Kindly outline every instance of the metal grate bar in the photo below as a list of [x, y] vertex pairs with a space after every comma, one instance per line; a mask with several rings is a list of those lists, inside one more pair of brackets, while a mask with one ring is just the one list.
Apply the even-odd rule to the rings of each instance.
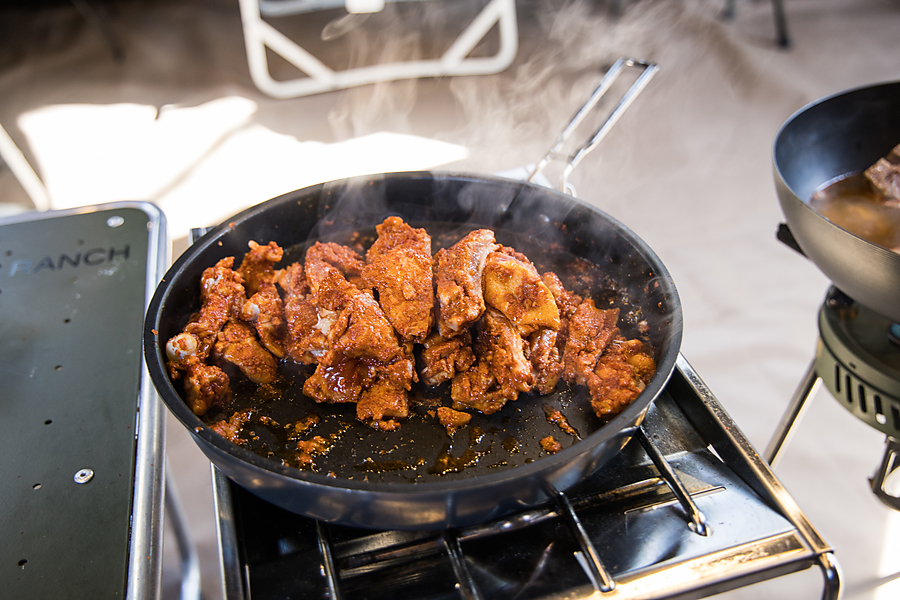
[[459, 537], [455, 531], [446, 531], [442, 533], [442, 539], [448, 554], [454, 574], [458, 582], [458, 589], [461, 597], [465, 600], [483, 600], [483, 597], [466, 564], [464, 555], [461, 548]]
[[327, 529], [327, 525], [320, 521], [316, 521], [316, 529], [318, 545], [322, 560], [322, 568], [326, 579], [328, 590], [328, 597], [334, 600], [341, 600], [342, 598], [337, 572], [334, 562], [331, 544]]
[[700, 535], [707, 536], [712, 533], [704, 515], [697, 506], [671, 466], [662, 453], [646, 433], [643, 428], [639, 427], [636, 434], [643, 447], [681, 505], [688, 515], [691, 521], [689, 525], [692, 530]]
[[602, 563], [594, 545], [591, 541], [565, 493], [557, 492], [556, 498], [560, 511], [582, 550], [574, 555], [599, 592], [609, 592], [614, 590], [616, 585], [614, 580]]

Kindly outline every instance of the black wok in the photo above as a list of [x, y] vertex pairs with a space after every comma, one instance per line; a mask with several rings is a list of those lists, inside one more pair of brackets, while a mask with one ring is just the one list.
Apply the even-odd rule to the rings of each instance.
[[[189, 429], [200, 448], [223, 473], [258, 496], [294, 512], [325, 521], [381, 529], [427, 529], [467, 526], [547, 502], [600, 467], [626, 444], [672, 373], [681, 342], [682, 318], [678, 295], [666, 269], [656, 256], [635, 234], [606, 214], [567, 195], [523, 182], [491, 177], [427, 173], [399, 173], [343, 180], [295, 191], [248, 209], [212, 230], [179, 257], [157, 289], [148, 309], [144, 332], [146, 362], [155, 385], [170, 410]], [[301, 260], [307, 244], [315, 240], [365, 243], [375, 226], [389, 215], [398, 215], [414, 226], [427, 228], [437, 247], [453, 243], [474, 227], [494, 228], [499, 241], [525, 253], [543, 269], [553, 269], [574, 289], [595, 275], [582, 259], [598, 265], [602, 275], [591, 291], [599, 306], [620, 306], [622, 331], [632, 337], [644, 336], [654, 349], [658, 370], [638, 399], [622, 413], [604, 424], [591, 413], [586, 390], [560, 386], [549, 396], [525, 394], [493, 416], [476, 415], [471, 424], [450, 437], [428, 412], [447, 394], [445, 389], [414, 388], [416, 413], [395, 432], [381, 433], [355, 421], [352, 408], [345, 405], [317, 405], [298, 391], [305, 373], [297, 369], [286, 379], [278, 401], [239, 398], [253, 393], [236, 390], [237, 401], [253, 403], [272, 411], [272, 418], [283, 424], [315, 411], [322, 419], [316, 433], [337, 432], [337, 442], [327, 454], [317, 457], [317, 471], [295, 469], [225, 440], [191, 412], [166, 374], [163, 344], [182, 329], [191, 313], [199, 308], [199, 279], [202, 271], [224, 256], [243, 256], [249, 239], [263, 243], [273, 240], [286, 249], [284, 263]], [[545, 418], [544, 405], [561, 409], [583, 439], [570, 438]], [[537, 440], [551, 434], [565, 446], [558, 454], [543, 454]], [[275, 435], [257, 422], [257, 441]], [[451, 457], [448, 467], [436, 468], [440, 456]]]
[[855, 89], [824, 98], [799, 110], [781, 128], [774, 142], [774, 173], [779, 200], [790, 230], [803, 253], [843, 292], [858, 302], [896, 322], [900, 322], [900, 254], [872, 243], [836, 225], [811, 208], [807, 203], [814, 191], [837, 178], [864, 170], [900, 143], [900, 81]]

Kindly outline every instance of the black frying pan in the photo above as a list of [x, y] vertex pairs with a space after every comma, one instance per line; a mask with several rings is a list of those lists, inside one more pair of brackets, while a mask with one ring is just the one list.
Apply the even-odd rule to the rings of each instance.
[[[426, 529], [467, 526], [541, 504], [594, 472], [626, 444], [672, 373], [681, 342], [682, 316], [676, 289], [664, 265], [636, 235], [605, 213], [560, 192], [517, 181], [490, 177], [427, 173], [398, 173], [343, 180], [295, 191], [253, 207], [213, 229], [178, 258], [157, 289], [149, 307], [145, 325], [145, 354], [151, 376], [166, 405], [191, 433], [208, 458], [231, 479], [264, 499], [294, 512], [325, 521], [381, 529]], [[276, 455], [269, 459], [222, 438], [191, 412], [165, 373], [164, 343], [183, 328], [190, 314], [199, 308], [199, 279], [203, 270], [224, 256], [243, 256], [249, 239], [262, 243], [273, 240], [286, 249], [285, 263], [303, 259], [303, 251], [313, 240], [368, 243], [376, 225], [389, 215], [398, 215], [415, 227], [425, 227], [432, 235], [435, 251], [479, 227], [494, 228], [498, 241], [524, 252], [542, 269], [553, 269], [570, 288], [591, 294], [599, 306], [621, 307], [621, 327], [628, 337], [642, 336], [653, 346], [658, 369], [642, 395], [622, 413], [605, 424], [593, 415], [586, 390], [560, 385], [551, 395], [524, 394], [493, 416], [480, 415], [451, 438], [429, 413], [437, 402], [447, 404], [447, 385], [434, 390], [421, 385], [413, 389], [416, 413], [395, 432], [379, 432], [355, 421], [351, 406], [317, 405], [298, 391], [306, 372], [288, 368], [278, 401], [253, 397], [253, 391], [236, 388], [236, 402], [260, 406], [282, 425], [315, 411], [322, 419], [314, 433], [339, 435], [330, 452], [317, 458], [317, 472], [284, 466]], [[582, 439], [568, 436], [545, 418], [545, 406], [561, 409]], [[259, 451], [280, 435], [260, 423], [253, 428]], [[555, 455], [543, 453], [537, 440], [552, 434], [565, 448]]]
[[804, 254], [845, 294], [895, 322], [900, 322], [900, 254], [872, 243], [834, 224], [812, 209], [807, 203], [815, 190], [839, 177], [866, 169], [900, 143], [900, 81], [855, 89], [824, 98], [799, 110], [781, 128], [774, 142], [774, 173], [778, 196], [790, 230]]

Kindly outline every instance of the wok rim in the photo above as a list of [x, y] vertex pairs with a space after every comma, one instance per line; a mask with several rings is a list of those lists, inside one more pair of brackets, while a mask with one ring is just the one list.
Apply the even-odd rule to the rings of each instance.
[[[218, 224], [183, 252], [172, 264], [158, 285], [148, 306], [144, 326], [144, 355], [154, 386], [169, 410], [192, 435], [211, 446], [219, 453], [225, 453], [254, 468], [279, 477], [336, 490], [348, 490], [378, 494], [423, 495], [462, 490], [472, 487], [498, 486], [513, 480], [526, 480], [543, 472], [556, 469], [640, 423], [646, 411], [667, 384], [674, 371], [683, 336], [683, 311], [677, 289], [669, 271], [649, 245], [632, 230], [596, 206], [561, 192], [519, 180], [498, 176], [449, 171], [401, 171], [364, 175], [318, 183], [285, 193], [247, 208]], [[450, 179], [537, 189], [544, 193], [549, 192], [599, 215], [627, 238], [634, 249], [653, 268], [657, 278], [666, 282], [668, 333], [656, 372], [638, 398], [621, 413], [578, 442], [554, 454], [540, 456], [530, 463], [496, 472], [443, 481], [377, 482], [329, 477], [325, 474], [297, 469], [263, 457], [227, 440], [215, 432], [191, 411], [172, 383], [165, 368], [164, 343], [158, 337], [160, 318], [174, 282], [194, 257], [229, 233], [236, 225], [266, 211], [271, 206], [315, 195], [330, 186], [356, 185], [360, 182], [381, 180], [392, 177], [407, 178]]]

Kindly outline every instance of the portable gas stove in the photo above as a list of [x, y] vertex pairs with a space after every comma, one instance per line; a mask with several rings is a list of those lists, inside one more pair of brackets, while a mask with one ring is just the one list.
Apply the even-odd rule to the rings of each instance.
[[791, 436], [818, 384], [822, 383], [835, 399], [853, 415], [886, 435], [886, 448], [882, 463], [870, 481], [873, 492], [888, 506], [900, 511], [900, 499], [885, 490], [885, 480], [899, 466], [900, 440], [900, 326], [855, 301], [832, 286], [819, 312], [818, 322], [820, 334], [816, 354], [794, 395], [766, 450], [766, 459], [773, 465]]
[[224, 597], [228, 600], [279, 598], [549, 598], [699, 598], [818, 566], [824, 574], [823, 598], [838, 598], [841, 583], [831, 550], [688, 363], [681, 355], [672, 378], [626, 449], [578, 487], [558, 496], [556, 503], [498, 521], [459, 530], [411, 532], [359, 530], [316, 521], [276, 508], [236, 485], [213, 467], [213, 484], [222, 564]]

